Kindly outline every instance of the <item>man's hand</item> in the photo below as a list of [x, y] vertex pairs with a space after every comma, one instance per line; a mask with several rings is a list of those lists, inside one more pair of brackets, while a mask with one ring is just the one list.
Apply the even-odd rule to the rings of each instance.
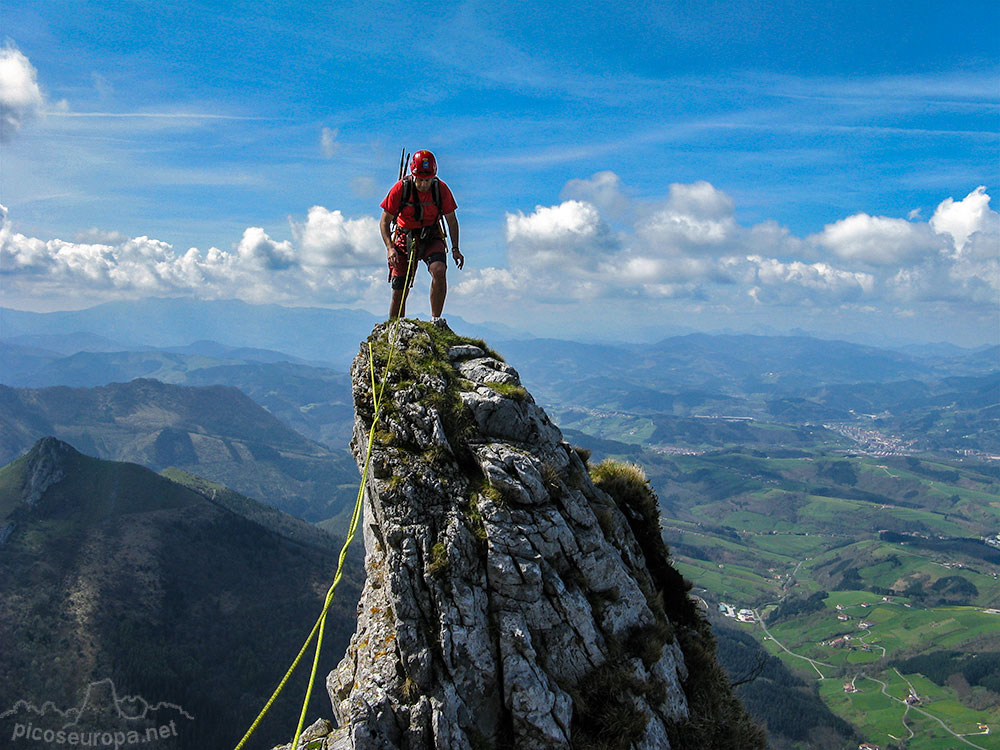
[[464, 256], [457, 247], [452, 250], [453, 258], [457, 267], [461, 270], [464, 266]]
[[390, 265], [396, 264], [398, 254], [397, 249], [393, 246], [387, 246], [387, 259]]

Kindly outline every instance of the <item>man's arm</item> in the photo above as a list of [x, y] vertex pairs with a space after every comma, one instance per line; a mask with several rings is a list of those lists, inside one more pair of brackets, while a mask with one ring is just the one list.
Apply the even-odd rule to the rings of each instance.
[[394, 263], [397, 252], [392, 240], [391, 231], [391, 224], [395, 218], [384, 210], [380, 222], [380, 232], [387, 251], [387, 258], [390, 263]]
[[453, 257], [458, 268], [461, 269], [464, 267], [464, 257], [459, 248], [459, 224], [454, 211], [444, 216], [448, 229], [451, 240]]

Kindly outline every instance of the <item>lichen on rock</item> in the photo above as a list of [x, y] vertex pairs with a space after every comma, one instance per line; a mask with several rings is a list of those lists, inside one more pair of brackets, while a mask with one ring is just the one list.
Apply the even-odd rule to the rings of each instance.
[[[637, 522], [591, 480], [585, 463], [524, 388], [516, 371], [481, 342], [460, 338], [449, 330], [406, 320], [377, 327], [352, 366], [356, 419], [352, 449], [359, 466], [364, 468], [374, 412], [372, 397], [393, 351], [371, 457], [363, 520], [367, 579], [358, 610], [358, 626], [344, 659], [326, 680], [339, 728], [325, 738], [326, 748], [520, 748], [667, 748], [692, 716], [685, 685], [691, 676], [675, 629], [698, 624], [670, 622], [662, 587], [684, 581], [651, 574], [646, 555], [667, 554], [645, 550], [633, 530]], [[687, 601], [684, 589], [671, 601]], [[692, 607], [681, 619], [698, 617]]]

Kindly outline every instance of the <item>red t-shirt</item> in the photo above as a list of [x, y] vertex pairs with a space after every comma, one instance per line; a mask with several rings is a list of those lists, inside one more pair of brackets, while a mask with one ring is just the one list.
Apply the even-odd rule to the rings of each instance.
[[[407, 204], [400, 212], [400, 205], [402, 200], [403, 182], [399, 181], [390, 190], [388, 194], [381, 204], [384, 211], [393, 216], [399, 215], [396, 220], [399, 227], [404, 230], [433, 225], [438, 220], [438, 211], [435, 205], [432, 191], [419, 192], [414, 185], [411, 201], [419, 201], [423, 208], [423, 221], [416, 221], [416, 206]], [[445, 183], [439, 180], [441, 204], [441, 214], [446, 215], [455, 211], [457, 207], [453, 194]]]

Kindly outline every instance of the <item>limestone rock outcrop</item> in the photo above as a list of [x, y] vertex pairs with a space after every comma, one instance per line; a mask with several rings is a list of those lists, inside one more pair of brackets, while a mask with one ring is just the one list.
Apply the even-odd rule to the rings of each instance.
[[25, 486], [22, 492], [22, 500], [29, 505], [36, 503], [45, 493], [48, 488], [62, 480], [64, 476], [63, 465], [65, 456], [76, 453], [75, 449], [69, 445], [52, 437], [46, 437], [39, 441], [34, 448], [30, 474], [26, 477]]
[[[352, 367], [356, 420], [352, 449], [360, 468], [365, 466], [373, 409], [372, 389], [380, 390], [381, 375], [390, 364], [370, 460], [363, 520], [367, 579], [359, 606], [357, 630], [343, 659], [326, 681], [338, 727], [324, 738], [326, 748], [439, 748], [443, 749], [596, 747], [647, 748], [685, 747], [693, 724], [734, 722], [722, 735], [742, 738], [731, 747], [763, 747], [761, 736], [722, 682], [728, 708], [720, 712], [718, 696], [704, 697], [705, 658], [714, 659], [714, 645], [686, 656], [684, 639], [712, 638], [686, 594], [682, 578], [669, 567], [654, 514], [652, 534], [642, 534], [643, 514], [598, 488], [590, 477], [584, 456], [570, 445], [521, 384], [517, 372], [481, 343], [459, 338], [449, 330], [406, 320], [377, 327]], [[692, 716], [707, 701], [715, 706], [713, 716]]]

